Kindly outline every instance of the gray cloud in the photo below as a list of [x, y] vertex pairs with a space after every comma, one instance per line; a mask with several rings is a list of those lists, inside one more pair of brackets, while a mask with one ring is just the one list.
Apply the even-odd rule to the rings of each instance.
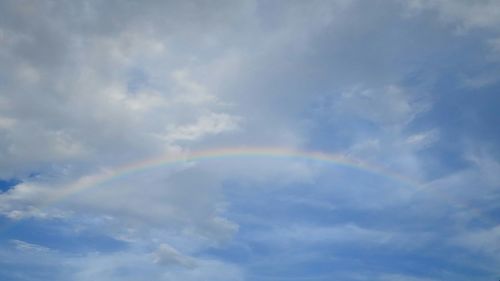
[[[429, 250], [427, 242], [441, 243], [443, 238], [426, 231], [420, 220], [436, 226], [436, 232], [457, 231], [443, 250], [459, 248], [483, 254], [496, 242], [497, 228], [485, 221], [476, 229], [467, 229], [482, 212], [495, 213], [498, 177], [497, 136], [493, 129], [496, 99], [460, 92], [472, 89], [487, 91], [496, 83], [488, 69], [473, 70], [474, 63], [495, 67], [497, 51], [498, 5], [493, 2], [439, 1], [292, 1], [286, 5], [264, 1], [93, 1], [79, 2], [3, 1], [0, 6], [0, 178], [17, 178], [24, 181], [0, 195], [0, 213], [10, 220], [34, 219], [59, 222], [66, 228], [88, 229], [126, 242], [131, 247], [116, 253], [88, 253], [68, 259], [74, 274], [60, 273], [72, 280], [134, 280], [146, 276], [158, 280], [244, 280], [243, 265], [201, 256], [203, 252], [216, 249], [248, 235], [245, 223], [265, 228], [274, 221], [272, 212], [260, 217], [249, 214], [275, 205], [277, 201], [266, 201], [266, 196], [290, 192], [291, 202], [315, 202], [301, 207], [323, 203], [323, 211], [353, 214], [352, 220], [333, 228], [327, 218], [317, 227], [301, 223], [300, 216], [277, 217], [296, 225], [261, 235], [259, 243], [282, 242], [309, 246], [308, 241], [352, 245], [365, 240], [394, 250], [413, 249], [408, 241], [414, 239], [418, 249]], [[103, 176], [117, 166], [159, 156], [189, 155], [195, 150], [229, 146], [274, 146], [337, 152], [361, 158], [422, 183], [419, 187], [396, 189], [396, 183], [360, 172], [340, 172], [326, 165], [300, 159], [276, 160], [262, 159], [195, 161], [121, 177], [74, 192], [73, 187]], [[17, 239], [18, 262], [33, 266], [31, 259], [45, 254], [54, 264], [69, 257], [51, 250], [31, 254], [25, 249], [43, 249]], [[372, 274], [376, 280], [435, 280], [427, 277], [378, 272]], [[393, 217], [400, 225], [392, 224], [380, 216], [381, 227], [368, 226], [359, 212]], [[469, 45], [478, 37], [489, 54], [483, 61], [474, 55], [482, 51]], [[253, 204], [242, 217], [231, 199]], [[302, 198], [297, 186], [306, 186], [312, 194]], [[280, 255], [269, 254], [270, 265], [279, 264]], [[124, 268], [146, 274], [123, 276]], [[435, 193], [443, 193], [455, 203], [447, 204]], [[346, 275], [346, 280], [360, 280], [367, 276]], [[448, 228], [440, 223], [446, 218], [456, 223]], [[458, 81], [459, 88], [440, 86]], [[16, 250], [9, 248], [0, 254], [7, 256]], [[460, 167], [457, 158], [467, 163]], [[462, 266], [468, 261], [453, 261]], [[473, 207], [461, 208], [459, 202]]]

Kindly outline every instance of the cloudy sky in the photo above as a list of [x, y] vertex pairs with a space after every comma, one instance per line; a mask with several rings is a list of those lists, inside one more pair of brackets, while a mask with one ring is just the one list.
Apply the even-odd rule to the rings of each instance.
[[170, 1], [51, 1], [0, 0], [0, 280], [97, 280], [247, 281], [286, 280], [374, 280], [378, 281], [499, 280], [500, 270], [500, 2], [493, 0], [398, 0], [262, 1], [258, 0]]

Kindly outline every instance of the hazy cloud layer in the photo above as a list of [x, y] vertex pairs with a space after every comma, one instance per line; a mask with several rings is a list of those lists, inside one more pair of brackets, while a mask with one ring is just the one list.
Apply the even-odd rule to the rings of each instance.
[[[0, 279], [10, 280], [367, 280], [493, 280], [499, 276], [500, 147], [498, 77], [500, 70], [500, 5], [495, 1], [400, 0], [355, 1], [338, 0], [326, 1], [105, 1], [2, 1], [0, 10]], [[188, 159], [198, 151], [229, 147], [272, 147], [337, 154], [371, 163], [363, 168], [304, 158], [249, 155], [188, 160], [136, 170], [150, 159]]]

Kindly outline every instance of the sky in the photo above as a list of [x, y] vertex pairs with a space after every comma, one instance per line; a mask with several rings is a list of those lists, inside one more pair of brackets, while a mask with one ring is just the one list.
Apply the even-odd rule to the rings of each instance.
[[0, 0], [0, 280], [24, 281], [41, 280], [109, 281], [155, 280], [190, 281], [207, 280], [228, 281], [373, 280], [377, 281], [500, 280], [500, 2], [492, 0], [390, 0], [270, 1], [252, 0], [124, 1]]

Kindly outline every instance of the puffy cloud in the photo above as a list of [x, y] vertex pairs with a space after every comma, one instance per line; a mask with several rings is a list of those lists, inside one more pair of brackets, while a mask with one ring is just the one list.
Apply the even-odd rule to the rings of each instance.
[[[19, 176], [37, 170], [46, 169], [47, 165], [88, 162], [100, 165], [106, 154], [109, 161], [116, 158], [116, 153], [133, 157], [143, 157], [151, 152], [162, 153], [167, 145], [158, 135], [163, 134], [166, 127], [178, 127], [190, 120], [201, 118], [208, 112], [213, 112], [202, 122], [209, 122], [218, 133], [225, 126], [234, 127], [233, 117], [217, 106], [218, 102], [213, 100], [209, 89], [199, 83], [191, 81], [182, 70], [191, 52], [168, 53], [172, 40], [183, 36], [184, 32], [171, 32], [154, 27], [154, 23], [163, 22], [158, 15], [151, 18], [133, 13], [129, 17], [121, 18], [135, 7], [122, 7], [123, 11], [114, 11], [105, 5], [97, 10], [98, 2], [87, 6], [60, 3], [54, 6], [31, 2], [23, 8], [17, 3], [7, 1], [3, 6], [2, 40], [8, 43], [2, 49], [3, 77], [1, 110], [2, 138], [2, 177]], [[150, 3], [142, 8], [154, 14], [160, 7], [166, 8], [172, 4]], [[101, 19], [114, 18], [123, 20], [123, 25], [115, 25], [112, 20], [108, 22], [92, 22], [96, 18]], [[207, 22], [215, 21], [208, 14], [217, 17], [221, 14], [207, 5]], [[67, 13], [78, 10], [85, 11], [83, 16], [77, 19]], [[186, 5], [184, 13], [200, 13], [195, 8]], [[195, 24], [192, 29], [197, 32], [209, 26]], [[230, 14], [241, 8], [237, 5], [231, 5]], [[184, 44], [199, 41], [195, 37]], [[142, 27], [133, 26], [130, 22], [136, 22]], [[171, 18], [172, 23], [179, 24], [178, 20]], [[137, 76], [141, 73], [145, 76], [140, 80]], [[216, 30], [223, 27], [212, 26]]]

